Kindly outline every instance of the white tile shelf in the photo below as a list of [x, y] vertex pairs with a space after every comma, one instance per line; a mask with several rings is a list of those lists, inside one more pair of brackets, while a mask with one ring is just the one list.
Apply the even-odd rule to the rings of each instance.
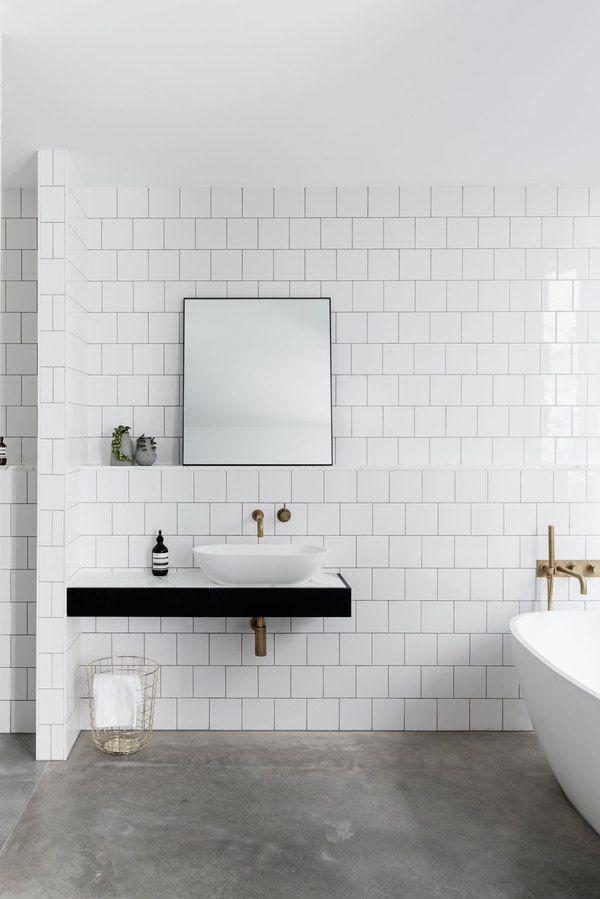
[[146, 571], [114, 570], [110, 573], [100, 573], [92, 569], [81, 569], [67, 584], [67, 616], [97, 616], [224, 617], [253, 616], [286, 617], [351, 617], [351, 588], [339, 573], [324, 572], [300, 585], [246, 586], [223, 586], [212, 581], [200, 570], [170, 572], [166, 577], [156, 577]]
[[[423, 467], [432, 468], [456, 469], [462, 467], [484, 469], [485, 465], [471, 466], [448, 465], [439, 466], [408, 464], [385, 464], [375, 463], [371, 464], [351, 465], [337, 464], [331, 465], [311, 465], [287, 466], [283, 464], [263, 465], [255, 463], [244, 465], [198, 465], [173, 463], [157, 464], [150, 466], [129, 465], [115, 466], [108, 464], [73, 464], [69, 467], [71, 472], [79, 471], [84, 472], [131, 472], [133, 477], [138, 476], [142, 477], [151, 472], [171, 472], [175, 471], [188, 472], [220, 471], [237, 472], [242, 471], [265, 472], [318, 471], [323, 473], [334, 470], [350, 471], [391, 470], [412, 470]], [[522, 468], [526, 466], [521, 465], [513, 467]], [[506, 469], [511, 466], [501, 466]]]

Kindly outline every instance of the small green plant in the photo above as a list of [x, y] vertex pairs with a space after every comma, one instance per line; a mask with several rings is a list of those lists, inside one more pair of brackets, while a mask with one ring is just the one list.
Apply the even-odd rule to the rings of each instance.
[[131, 458], [121, 452], [121, 440], [122, 436], [130, 431], [130, 427], [126, 426], [120, 425], [114, 428], [111, 443], [112, 453], [118, 461], [127, 462], [131, 462]]
[[150, 441], [150, 445], [152, 450], [156, 450], [157, 445], [156, 441], [154, 437], [147, 437], [143, 434], [138, 438], [136, 443], [138, 448], [141, 448], [145, 442]]

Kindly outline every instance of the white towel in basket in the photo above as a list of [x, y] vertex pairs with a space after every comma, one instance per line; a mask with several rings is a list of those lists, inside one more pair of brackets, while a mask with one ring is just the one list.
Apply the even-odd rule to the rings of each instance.
[[120, 728], [135, 729], [136, 725], [138, 709], [141, 705], [142, 693], [140, 679], [137, 674], [115, 673], [103, 673], [95, 675], [93, 683], [94, 723], [97, 729], [110, 728]]

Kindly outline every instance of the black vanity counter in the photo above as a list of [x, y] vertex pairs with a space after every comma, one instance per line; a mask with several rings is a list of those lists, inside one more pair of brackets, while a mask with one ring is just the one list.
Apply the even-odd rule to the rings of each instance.
[[105, 573], [89, 569], [78, 572], [67, 584], [67, 615], [71, 617], [256, 617], [351, 617], [351, 588], [340, 574], [324, 572], [300, 585], [246, 586], [224, 586], [214, 583], [201, 570], [171, 572], [165, 577], [155, 577], [151, 573], [126, 571]]

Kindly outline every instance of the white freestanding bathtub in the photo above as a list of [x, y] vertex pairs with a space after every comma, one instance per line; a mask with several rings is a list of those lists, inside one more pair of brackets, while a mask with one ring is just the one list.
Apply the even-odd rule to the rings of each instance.
[[547, 759], [563, 791], [582, 816], [600, 833], [600, 614], [577, 611], [552, 611], [530, 613], [517, 616], [510, 621], [516, 666], [526, 706]]

